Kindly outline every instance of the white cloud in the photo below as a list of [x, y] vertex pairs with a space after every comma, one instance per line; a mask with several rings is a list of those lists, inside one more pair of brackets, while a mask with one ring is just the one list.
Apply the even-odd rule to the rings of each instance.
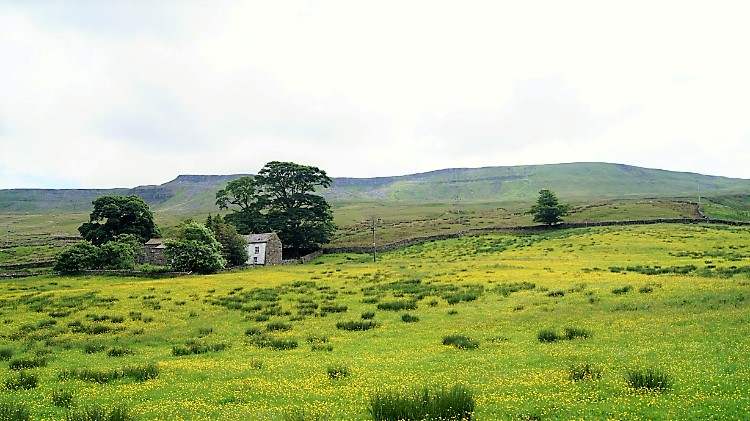
[[254, 173], [270, 160], [289, 160], [321, 167], [334, 176], [387, 176], [459, 166], [517, 165], [581, 161], [603, 161], [750, 178], [750, 81], [750, 61], [744, 51], [750, 30], [743, 20], [750, 8], [742, 2], [564, 2], [430, 1], [166, 2], [120, 2], [8, 2], [0, 4], [0, 130], [0, 187], [105, 187], [160, 183], [183, 173]]

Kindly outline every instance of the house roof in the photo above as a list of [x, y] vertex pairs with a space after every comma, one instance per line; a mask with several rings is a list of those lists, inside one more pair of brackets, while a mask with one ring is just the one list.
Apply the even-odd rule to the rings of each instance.
[[144, 244], [149, 245], [156, 245], [163, 244], [164, 240], [165, 239], [159, 238], [153, 238], [151, 239], [150, 239]]
[[271, 232], [273, 233], [252, 234], [243, 236], [248, 243], [266, 243], [271, 240], [272, 237], [277, 237], [276, 233]]

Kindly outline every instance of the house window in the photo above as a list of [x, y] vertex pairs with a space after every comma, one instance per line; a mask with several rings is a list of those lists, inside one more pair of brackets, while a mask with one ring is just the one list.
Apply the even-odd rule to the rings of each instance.
[[253, 263], [256, 264], [257, 264], [258, 260], [257, 256], [255, 257], [253, 257]]
[[261, 247], [257, 246], [256, 245], [254, 253], [257, 254], [261, 253], [260, 252], [260, 248]]

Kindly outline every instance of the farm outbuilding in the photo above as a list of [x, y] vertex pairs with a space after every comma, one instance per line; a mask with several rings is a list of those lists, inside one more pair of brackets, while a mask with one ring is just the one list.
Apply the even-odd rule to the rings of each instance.
[[277, 234], [273, 232], [269, 233], [253, 234], [243, 236], [247, 242], [248, 258], [247, 264], [252, 265], [274, 265], [282, 263], [282, 244]]
[[158, 238], [150, 239], [150, 240], [144, 244], [144, 253], [142, 259], [142, 263], [145, 263], [157, 266], [167, 266], [165, 251], [166, 247], [164, 243], [164, 239]]

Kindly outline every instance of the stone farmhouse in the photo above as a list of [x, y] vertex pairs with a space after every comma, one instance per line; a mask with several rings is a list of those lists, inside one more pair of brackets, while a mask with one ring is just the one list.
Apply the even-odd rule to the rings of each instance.
[[248, 244], [248, 265], [273, 265], [282, 264], [282, 244], [277, 234], [273, 232], [269, 233], [253, 234], [243, 236]]
[[[271, 233], [253, 234], [243, 236], [247, 243], [247, 248], [249, 257], [246, 264], [251, 265], [273, 265], [282, 264], [282, 244], [277, 234], [272, 232]], [[167, 266], [168, 264], [165, 253], [166, 248], [165, 243], [165, 239], [158, 238], [154, 238], [145, 243], [143, 256], [139, 259], [139, 263], [145, 263], [157, 266]]]
[[165, 251], [166, 247], [164, 243], [164, 239], [158, 238], [153, 238], [144, 244], [144, 253], [140, 263], [145, 263], [157, 266], [167, 266]]

